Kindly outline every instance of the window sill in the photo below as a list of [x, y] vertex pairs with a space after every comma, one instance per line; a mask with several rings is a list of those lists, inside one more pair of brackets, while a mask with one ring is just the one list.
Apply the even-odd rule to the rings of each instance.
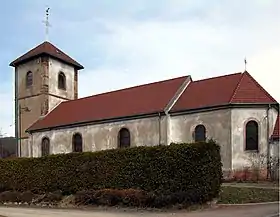
[[260, 153], [260, 151], [258, 150], [244, 150], [245, 153]]

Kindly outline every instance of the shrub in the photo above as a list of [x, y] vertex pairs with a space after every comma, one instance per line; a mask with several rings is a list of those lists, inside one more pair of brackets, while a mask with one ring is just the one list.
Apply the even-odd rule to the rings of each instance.
[[[61, 190], [63, 194], [71, 194], [80, 191], [107, 189], [133, 189], [140, 190], [158, 195], [170, 195], [174, 194], [183, 195], [184, 200], [200, 202], [206, 202], [218, 196], [221, 182], [222, 173], [220, 151], [219, 145], [212, 141], [208, 142], [191, 144], [175, 144], [173, 143], [169, 146], [137, 147], [133, 148], [109, 150], [91, 153], [76, 153], [53, 155], [40, 158], [21, 158], [10, 160], [8, 159], [0, 160], [0, 185], [2, 189], [6, 186], [15, 191], [30, 191], [39, 194]], [[107, 191], [103, 190], [103, 192], [97, 191], [103, 198], [107, 198], [113, 204], [119, 200], [119, 196], [113, 195]], [[134, 192], [135, 198], [139, 197], [138, 193]], [[133, 203], [134, 199], [130, 199], [128, 203]], [[88, 201], [93, 200], [89, 194]]]
[[20, 202], [21, 200], [21, 193], [19, 192], [10, 191], [7, 191], [0, 193], [0, 201], [1, 203], [8, 202]]
[[163, 198], [166, 202], [166, 196], [164, 199], [162, 195], [157, 196], [152, 193], [149, 193], [142, 190], [130, 189], [125, 189], [121, 190], [115, 189], [102, 189], [104, 190], [89, 191], [85, 191], [77, 192], [75, 196], [75, 205], [90, 205], [113, 206], [117, 205], [121, 206], [130, 207], [130, 206], [135, 207], [163, 207], [159, 205], [165, 205], [165, 203], [158, 204], [157, 198]]
[[35, 199], [37, 195], [34, 194], [30, 191], [25, 192], [21, 193], [20, 198], [20, 202], [31, 204], [34, 199]]
[[41, 203], [42, 202], [44, 202], [53, 203], [58, 202], [62, 200], [63, 196], [61, 191], [56, 191], [54, 192], [50, 192], [46, 193], [42, 199]]
[[80, 191], [76, 193], [75, 198], [75, 204], [80, 205], [90, 205], [97, 204], [97, 202], [95, 196], [96, 191], [90, 190], [92, 191]]
[[75, 196], [75, 203], [78, 205], [100, 205], [113, 206], [117, 205], [128, 206], [132, 206], [141, 207], [146, 206], [146, 204], [149, 200], [149, 194], [142, 190], [128, 189], [118, 190], [120, 189], [101, 189], [103, 190], [89, 191], [84, 191], [78, 192]]

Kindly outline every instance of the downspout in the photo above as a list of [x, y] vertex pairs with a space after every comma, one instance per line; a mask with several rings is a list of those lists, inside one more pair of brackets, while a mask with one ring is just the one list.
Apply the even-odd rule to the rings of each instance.
[[21, 133], [22, 129], [21, 128], [21, 105], [19, 104], [17, 108], [18, 110], [19, 117], [18, 118], [19, 131], [17, 135], [18, 137], [18, 157], [21, 157], [21, 135], [22, 137]]
[[159, 138], [158, 145], [161, 145], [161, 115], [159, 111], [158, 116], [158, 124], [159, 134]]
[[15, 129], [16, 145], [16, 156], [19, 157], [19, 135], [18, 131], [19, 126], [18, 121], [19, 114], [18, 99], [18, 80], [17, 71], [17, 67], [15, 67]]
[[32, 133], [29, 133], [30, 137], [31, 137], [30, 144], [30, 154], [31, 156], [29, 157], [33, 157], [33, 137]]
[[271, 107], [271, 106], [269, 103], [267, 110], [267, 115], [266, 113], [267, 119], [267, 179], [269, 178], [270, 170], [270, 130], [269, 132], [270, 128], [269, 113], [269, 111]]
[[166, 138], [166, 144], [167, 146], [170, 145], [169, 142], [169, 131], [170, 133], [169, 128], [169, 114], [166, 110], [165, 112], [166, 120], [166, 134], [165, 132]]

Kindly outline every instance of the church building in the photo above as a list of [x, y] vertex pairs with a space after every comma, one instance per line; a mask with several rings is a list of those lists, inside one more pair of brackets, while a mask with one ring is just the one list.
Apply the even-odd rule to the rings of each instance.
[[15, 68], [15, 98], [16, 136], [18, 140], [18, 156], [23, 157], [39, 157], [52, 154], [75, 152], [83, 152], [140, 146], [168, 145], [172, 142], [193, 142], [214, 139], [221, 145], [221, 153], [224, 170], [231, 170], [240, 168], [248, 164], [248, 158], [251, 153], [262, 153], [270, 156], [274, 146], [279, 147], [279, 104], [247, 71], [199, 80], [195, 80], [189, 75], [95, 95], [82, 98], [78, 98], [78, 75], [83, 66], [74, 60], [51, 43], [46, 41], [34, 48], [15, 60], [9, 65]]

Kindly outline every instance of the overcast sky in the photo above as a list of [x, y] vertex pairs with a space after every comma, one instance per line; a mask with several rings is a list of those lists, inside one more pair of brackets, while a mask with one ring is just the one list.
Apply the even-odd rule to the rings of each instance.
[[86, 96], [145, 83], [186, 75], [191, 75], [193, 80], [244, 71], [244, 59], [246, 55], [248, 63], [247, 70], [273, 97], [280, 101], [280, 45], [279, 41], [280, 35], [280, 0], [274, 0], [132, 0], [44, 0], [9, 0], [2, 4], [0, 16], [1, 27], [0, 44], [0, 128], [8, 135], [14, 135], [14, 103], [13, 68], [8, 66], [10, 62], [45, 40], [43, 23], [45, 6], [51, 7], [50, 16], [51, 28], [49, 37], [51, 42], [82, 64], [86, 68], [79, 73], [79, 97]]

